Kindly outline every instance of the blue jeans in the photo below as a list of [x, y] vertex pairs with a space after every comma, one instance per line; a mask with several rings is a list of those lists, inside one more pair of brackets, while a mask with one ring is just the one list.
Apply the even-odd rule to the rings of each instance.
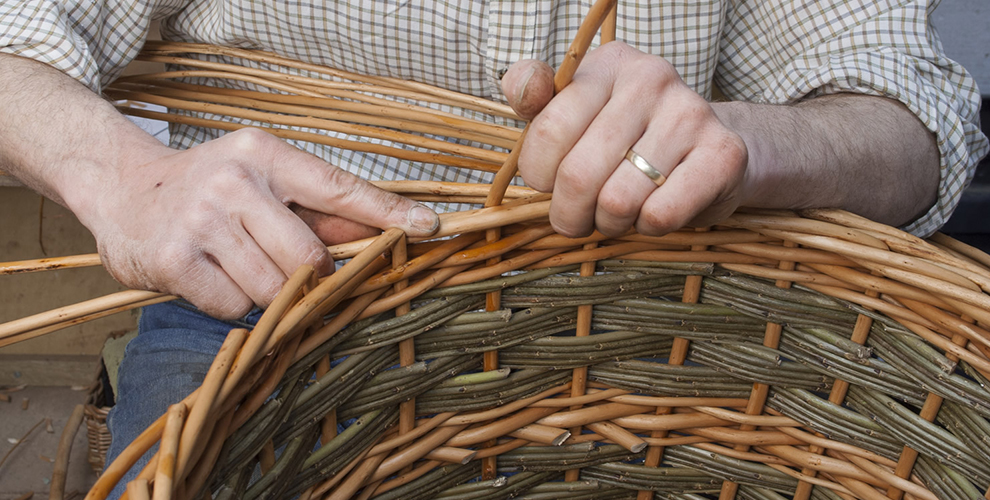
[[[144, 307], [139, 324], [139, 335], [128, 344], [118, 372], [118, 383], [115, 405], [108, 414], [107, 425], [113, 440], [106, 456], [108, 465], [144, 430], [167, 411], [169, 406], [180, 401], [200, 386], [214, 358], [229, 331], [238, 327], [250, 328], [261, 315], [257, 309], [238, 322], [226, 322], [214, 319], [188, 306], [182, 306], [177, 301]], [[140, 472], [157, 449], [157, 444], [142, 457], [117, 486], [108, 498], [117, 499], [125, 490], [126, 484]]]

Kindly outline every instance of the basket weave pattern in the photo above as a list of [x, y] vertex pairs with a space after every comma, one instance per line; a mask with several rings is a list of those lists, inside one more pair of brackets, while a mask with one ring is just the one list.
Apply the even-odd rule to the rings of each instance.
[[[457, 262], [471, 259], [472, 252], [455, 249], [481, 239], [470, 234], [442, 242], [406, 246], [411, 261], [391, 267], [374, 245], [320, 286], [302, 271], [285, 294], [295, 303], [271, 310], [272, 325], [232, 335], [211, 373], [214, 399], [200, 430], [186, 422], [182, 435], [173, 435], [176, 451], [187, 432], [209, 441], [185, 482], [187, 494], [209, 485], [222, 498], [486, 498], [525, 497], [626, 498], [648, 491], [688, 499], [729, 490], [740, 498], [879, 498], [906, 490], [912, 498], [975, 498], [990, 485], [987, 334], [967, 313], [985, 316], [985, 295], [950, 281], [988, 282], [990, 275], [969, 259], [840, 212], [816, 212], [815, 218], [841, 220], [855, 227], [783, 214], [737, 214], [710, 232], [680, 232], [661, 238], [632, 237], [576, 246], [557, 236], [543, 236], [504, 257], [511, 262], [553, 248], [556, 254], [509, 276], [479, 265], [472, 276]], [[238, 387], [256, 387], [224, 399], [222, 389], [239, 370], [230, 363], [239, 347], [241, 359], [261, 358]], [[482, 255], [540, 224], [503, 228], [503, 240], [474, 247]], [[251, 356], [248, 345], [258, 334], [274, 347], [275, 356]], [[390, 231], [381, 238], [395, 252], [402, 239]], [[887, 269], [868, 259], [881, 256], [904, 267]], [[931, 265], [946, 281], [919, 273]], [[324, 309], [338, 300], [342, 304], [324, 320]], [[264, 474], [254, 482], [250, 477], [259, 463]], [[482, 371], [494, 355], [498, 369]], [[405, 407], [412, 422], [400, 429]], [[434, 261], [446, 264], [406, 273]], [[823, 251], [824, 247], [845, 247], [846, 253]], [[500, 306], [485, 311], [495, 293]], [[905, 281], [929, 282], [927, 288], [908, 285]], [[205, 403], [200, 394], [190, 411]]]

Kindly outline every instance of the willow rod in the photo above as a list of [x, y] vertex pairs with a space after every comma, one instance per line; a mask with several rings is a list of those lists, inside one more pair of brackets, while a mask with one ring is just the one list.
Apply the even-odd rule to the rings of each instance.
[[[511, 148], [513, 143], [511, 139], [505, 139], [487, 134], [484, 128], [468, 122], [462, 126], [444, 123], [435, 123], [440, 120], [417, 120], [418, 116], [409, 117], [390, 117], [388, 112], [379, 107], [370, 113], [359, 113], [326, 107], [306, 106], [274, 102], [259, 96], [278, 95], [253, 92], [251, 97], [234, 97], [227, 93], [203, 92], [159, 88], [152, 86], [131, 84], [107, 89], [107, 95], [121, 99], [156, 104], [153, 99], [168, 98], [192, 102], [199, 102], [232, 106], [242, 109], [252, 109], [271, 114], [263, 123], [278, 123], [280, 115], [292, 115], [315, 118], [363, 126], [384, 128], [390, 130], [443, 136], [449, 138], [486, 144], [506, 149]], [[328, 127], [322, 127], [328, 130], [335, 130]], [[431, 115], [420, 115], [426, 117]]]
[[[403, 160], [471, 169], [486, 172], [495, 172], [499, 168], [497, 163], [437, 153], [415, 151], [359, 141], [334, 138], [321, 134], [278, 128], [265, 128], [266, 132], [284, 139], [295, 140], [355, 151], [389, 156]], [[128, 115], [169, 122], [229, 131], [250, 127], [246, 124], [139, 109], [127, 106], [117, 106], [118, 110]]]
[[[381, 127], [397, 131], [405, 131], [437, 135], [482, 143], [507, 149], [512, 147], [514, 137], [503, 138], [488, 132], [499, 132], [495, 127], [480, 122], [460, 121], [435, 117], [429, 113], [393, 113], [385, 106], [368, 106], [364, 112], [342, 110], [332, 106], [304, 105], [282, 102], [290, 99], [284, 98], [276, 100], [266, 96], [278, 96], [282, 95], [248, 91], [215, 91], [208, 87], [191, 86], [199, 90], [185, 90], [155, 82], [155, 84], [119, 83], [107, 89], [106, 94], [114, 99], [166, 105], [155, 100], [168, 98], [191, 102], [200, 102], [231, 106], [241, 109], [253, 109], [271, 114], [264, 120], [257, 120], [266, 123], [276, 123], [280, 115], [294, 115], [374, 127]], [[295, 99], [307, 99], [311, 101], [338, 102], [334, 100], [314, 98], [309, 96], [299, 96]], [[404, 116], [388, 116], [398, 114]]]
[[101, 265], [99, 254], [94, 253], [90, 254], [84, 254], [62, 257], [15, 261], [0, 263], [0, 275], [8, 275], [31, 272], [83, 267], [96, 266]]
[[[299, 69], [328, 75], [343, 79], [368, 83], [386, 88], [403, 89], [477, 107], [495, 115], [514, 117], [515, 113], [509, 106], [481, 98], [417, 82], [386, 76], [370, 76], [303, 62], [283, 57], [270, 52], [248, 50], [204, 44], [189, 44], [169, 42], [149, 42], [147, 46], [151, 52], [172, 50], [174, 52], [195, 52], [203, 48], [210, 53], [228, 55], [245, 59], [271, 63], [285, 67]], [[190, 47], [194, 50], [182, 50]]]
[[769, 234], [765, 231], [777, 231], [781, 234], [798, 234], [824, 236], [837, 240], [858, 244], [883, 250], [888, 250], [887, 246], [882, 240], [857, 230], [815, 220], [790, 217], [778, 211], [769, 211], [759, 214], [738, 212], [719, 222], [723, 226], [749, 229], [762, 234]]
[[[798, 212], [803, 216], [836, 224], [860, 229], [885, 242], [891, 250], [960, 268], [990, 278], [990, 256], [970, 246], [939, 233], [932, 234], [928, 241], [854, 214], [834, 209], [806, 209]], [[947, 253], [940, 246], [950, 249]]]
[[948, 237], [941, 233], [936, 233], [931, 236], [931, 240], [938, 244], [941, 248], [949, 250], [969, 259], [971, 263], [977, 263], [986, 266], [990, 266], [990, 256], [969, 245]]
[[68, 419], [61, 435], [57, 450], [49, 492], [49, 500], [63, 500], [65, 496], [65, 489], [68, 472], [68, 464], [71, 451], [76, 435], [85, 415], [85, 406], [82, 404], [77, 404], [74, 408], [72, 413]]
[[476, 106], [494, 114], [512, 117], [514, 113], [509, 106], [473, 96], [467, 95], [433, 86], [392, 77], [364, 75], [319, 65], [307, 63], [283, 57], [271, 52], [241, 49], [217, 45], [158, 41], [148, 41], [144, 50], [149, 53], [193, 53], [222, 55], [303, 70], [348, 80], [368, 83], [385, 88], [404, 89]]
[[[362, 115], [375, 115], [393, 119], [398, 118], [471, 131], [505, 140], [514, 140], [520, 135], [521, 129], [514, 126], [495, 123], [421, 105], [390, 100], [357, 92], [335, 93], [319, 93], [315, 96], [255, 91], [243, 89], [215, 87], [181, 82], [172, 79], [202, 76], [238, 80], [243, 76], [237, 73], [196, 70], [183, 70], [123, 77], [112, 85], [130, 87], [167, 89], [189, 91], [205, 95], [210, 98], [231, 97], [245, 98], [255, 101], [259, 100], [279, 104], [288, 104], [311, 108], [346, 111]], [[264, 86], [263, 79], [258, 84]]]
[[174, 110], [184, 110], [221, 115], [275, 125], [316, 129], [389, 141], [493, 163], [502, 163], [507, 153], [472, 147], [384, 128], [337, 121], [310, 116], [296, 116], [258, 111], [228, 105], [197, 101], [192, 101], [140, 92], [116, 89], [107, 91], [108, 95], [117, 99], [135, 100], [164, 106]]
[[[63, 321], [54, 321], [46, 327], [31, 330], [0, 340], [0, 347], [18, 343], [42, 336], [76, 325], [91, 321], [122, 312], [173, 300], [177, 297], [166, 295], [161, 295], [156, 298], [109, 307], [97, 306], [93, 308], [94, 312]], [[38, 316], [45, 316], [50, 315], [52, 311], [44, 313], [39, 313]]]
[[[458, 196], [471, 197], [485, 197], [490, 188], [482, 184], [461, 183], [437, 181], [369, 181], [375, 186], [390, 192], [407, 196], [419, 194], [433, 194], [439, 197], [436, 201], [446, 201]], [[0, 275], [8, 275], [53, 270], [98, 266], [102, 265], [99, 254], [93, 253], [17, 261], [0, 262]], [[360, 249], [354, 249], [347, 243], [327, 247], [336, 260], [352, 257]], [[505, 196], [514, 199], [533, 195], [537, 193], [530, 188], [522, 186], [510, 186]]]
[[[170, 56], [158, 56], [151, 54], [139, 55], [138, 60], [211, 69], [217, 71], [236, 72], [246, 77], [252, 77], [264, 80], [268, 78], [278, 78], [289, 85], [296, 83], [306, 85], [329, 91], [341, 89], [340, 85], [330, 81], [305, 76], [291, 75], [263, 69], [241, 67], [189, 58]], [[441, 96], [428, 93], [408, 92], [397, 90], [390, 92], [379, 87], [365, 85], [363, 90], [359, 84], [356, 90], [362, 90], [369, 93], [390, 94], [400, 97], [434, 102], [438, 104], [454, 106], [483, 113], [490, 113], [492, 108], [487, 105], [478, 105], [476, 101], [463, 99], [453, 95]], [[308, 92], [298, 88], [299, 92], [316, 96], [321, 94], [314, 92]], [[508, 118], [515, 118], [514, 113], [506, 115], [501, 111], [499, 114]], [[343, 92], [358, 93], [351, 90]]]
[[945, 266], [938, 266], [919, 258], [915, 257], [894, 254], [888, 251], [881, 251], [871, 247], [820, 236], [790, 233], [779, 233], [774, 230], [763, 230], [765, 234], [796, 242], [805, 246], [829, 251], [845, 256], [851, 260], [865, 266], [867, 262], [878, 264], [885, 270], [899, 270], [920, 275], [933, 282], [932, 286], [937, 286], [943, 282], [971, 291], [980, 292], [980, 285], [971, 279], [950, 270]]
[[128, 290], [85, 301], [46, 312], [0, 324], [0, 347], [21, 341], [27, 338], [17, 338], [29, 332], [44, 330], [48, 334], [47, 328], [86, 317], [105, 310], [124, 310], [136, 304], [146, 304], [150, 302], [171, 300], [176, 297], [153, 292], [134, 290]]

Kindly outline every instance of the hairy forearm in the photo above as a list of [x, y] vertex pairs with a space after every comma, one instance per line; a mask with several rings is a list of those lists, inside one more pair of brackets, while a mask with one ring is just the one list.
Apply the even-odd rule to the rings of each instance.
[[[242, 317], [253, 305], [268, 306], [291, 274], [305, 264], [324, 274], [333, 270], [333, 261], [325, 246], [377, 234], [380, 228], [399, 228], [416, 237], [432, 234], [440, 223], [435, 213], [411, 200], [381, 190], [259, 129], [243, 129], [183, 151], [168, 149], [117, 112], [113, 106], [62, 73], [32, 61], [0, 55], [0, 168], [11, 172], [32, 187], [70, 208], [95, 236], [103, 265], [123, 285], [181, 295], [208, 313], [225, 318]], [[308, 211], [307, 221], [320, 230], [319, 236], [289, 206]]]
[[898, 102], [885, 98], [848, 94], [839, 94], [815, 99], [791, 106], [762, 105], [747, 103], [717, 103], [713, 105], [720, 120], [743, 137], [749, 151], [749, 163], [743, 189], [742, 205], [751, 207], [794, 208], [828, 207], [841, 208], [890, 225], [902, 225], [922, 215], [935, 202], [939, 178], [939, 153], [934, 137], [913, 114]]
[[167, 154], [171, 151], [116, 111], [112, 105], [81, 84], [57, 70], [41, 63], [12, 55], [0, 54], [0, 168], [14, 175], [31, 188], [75, 211], [82, 219], [91, 200], [114, 183], [115, 178], [125, 169]]

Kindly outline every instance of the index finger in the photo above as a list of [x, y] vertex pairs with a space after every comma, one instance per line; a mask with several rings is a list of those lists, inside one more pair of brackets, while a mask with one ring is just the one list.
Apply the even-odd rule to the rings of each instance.
[[380, 189], [352, 174], [329, 164], [310, 154], [296, 150], [296, 154], [281, 155], [275, 162], [273, 174], [270, 179], [272, 190], [283, 203], [295, 203], [311, 210], [337, 216], [376, 228], [398, 228], [413, 236], [428, 236], [434, 233], [440, 224], [436, 213], [425, 206], [409, 199]]

